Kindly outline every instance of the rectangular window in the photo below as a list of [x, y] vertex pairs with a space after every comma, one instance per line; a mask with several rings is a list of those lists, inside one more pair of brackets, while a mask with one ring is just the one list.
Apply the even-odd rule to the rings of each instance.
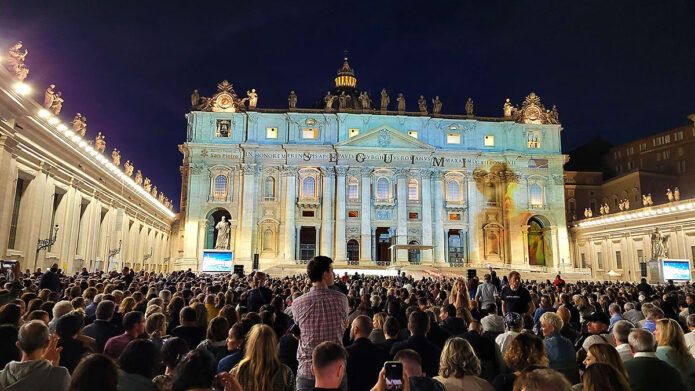
[[631, 147], [627, 148], [627, 155], [630, 156], [634, 154], [634, 147]]
[[220, 120], [217, 120], [216, 137], [225, 138], [226, 138], [230, 137], [231, 131], [231, 121], [229, 120]]
[[640, 276], [646, 278], [647, 276], [647, 263], [645, 262], [639, 264], [640, 268]]
[[484, 136], [484, 146], [488, 146], [491, 147], [495, 145], [495, 140], [494, 135], [488, 135]]
[[359, 212], [356, 210], [352, 210], [348, 211], [348, 217], [351, 218], [358, 218], [359, 216]]
[[642, 142], [644, 143], [640, 143], [639, 148], [639, 150], [640, 152], [645, 151], [647, 146], [646, 143]]
[[623, 268], [622, 265], [621, 251], [617, 251], [615, 252], [616, 258], [616, 267], [617, 269], [621, 269]]
[[460, 134], [447, 134], [447, 144], [460, 144]]
[[16, 241], [16, 235], [17, 231], [18, 221], [20, 206], [24, 188], [24, 180], [18, 177], [17, 181], [14, 200], [9, 234], [8, 248], [15, 249]]
[[663, 151], [663, 159], [666, 160], [670, 158], [670, 150], [668, 149]]
[[316, 128], [303, 128], [302, 134], [302, 138], [305, 139], [317, 139], [318, 137], [318, 129]]
[[303, 211], [302, 212], [302, 217], [314, 217], [314, 215], [315, 215], [313, 210], [305, 210]]
[[278, 131], [277, 127], [268, 127], [266, 130], [266, 138], [269, 139], [277, 139], [278, 135]]
[[602, 270], [603, 269], [602, 252], [598, 251], [600, 252], [597, 252], [597, 268], [598, 270]]
[[[528, 131], [527, 136], [527, 147], [530, 149], [536, 149], [540, 148], [541, 145], [540, 140], [540, 133], [541, 132], [532, 130], [533, 131]], [[494, 139], [493, 141], [493, 146], [494, 144]]]
[[418, 132], [416, 131], [408, 131], [408, 135], [412, 137], [417, 139], [418, 137]]
[[449, 219], [452, 221], [456, 221], [460, 220], [460, 214], [449, 214]]
[[409, 215], [409, 219], [412, 220], [417, 220], [419, 215], [418, 214], [417, 212], [410, 212]]
[[350, 128], [348, 131], [349, 138], [351, 138], [358, 135], [359, 133], [359, 129], [355, 128]]

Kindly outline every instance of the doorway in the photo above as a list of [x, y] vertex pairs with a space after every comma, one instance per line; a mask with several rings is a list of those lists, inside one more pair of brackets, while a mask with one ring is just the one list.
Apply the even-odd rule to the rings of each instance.
[[463, 261], [463, 249], [462, 238], [459, 230], [454, 230], [452, 229], [447, 231], [448, 257], [448, 263], [453, 264], [460, 265]]
[[316, 250], [316, 227], [301, 227], [300, 232], [300, 260], [304, 261], [309, 260], [315, 256]]
[[389, 265], [391, 260], [391, 251], [389, 248], [392, 243], [392, 236], [389, 227], [378, 227], [375, 231], [376, 250], [375, 259], [378, 265]]
[[356, 239], [352, 239], [347, 242], [347, 261], [348, 265], [359, 265], [359, 243]]

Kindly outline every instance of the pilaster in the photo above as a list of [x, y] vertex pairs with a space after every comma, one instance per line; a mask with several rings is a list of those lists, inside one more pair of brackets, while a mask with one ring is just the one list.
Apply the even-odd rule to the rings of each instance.
[[334, 213], [333, 207], [334, 199], [334, 184], [335, 168], [329, 166], [324, 169], [323, 178], [322, 218], [321, 225], [321, 233], [320, 250], [317, 254], [321, 255], [332, 256], [333, 254], [333, 245]]
[[361, 227], [360, 254], [360, 263], [370, 263], [374, 258], [371, 256], [372, 252], [372, 237], [373, 235], [371, 227], [371, 177], [372, 167], [362, 167], [361, 171]]
[[346, 178], [347, 166], [336, 166], [335, 169], [337, 175], [335, 219], [336, 219], [335, 234], [335, 262], [346, 263], [347, 261], [346, 240], [345, 204], [346, 190]]

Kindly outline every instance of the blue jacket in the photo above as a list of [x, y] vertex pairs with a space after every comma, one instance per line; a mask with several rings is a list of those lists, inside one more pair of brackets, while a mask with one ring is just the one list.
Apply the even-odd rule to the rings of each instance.
[[570, 340], [561, 335], [557, 329], [552, 334], [545, 338], [544, 342], [550, 363], [561, 362], [571, 362], [575, 361], [575, 352], [573, 344]]

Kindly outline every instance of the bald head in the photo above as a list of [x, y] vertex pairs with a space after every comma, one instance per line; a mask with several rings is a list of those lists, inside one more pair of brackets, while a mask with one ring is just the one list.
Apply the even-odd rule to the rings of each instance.
[[33, 320], [24, 324], [20, 329], [18, 335], [18, 346], [25, 354], [30, 355], [38, 350], [46, 347], [49, 341], [49, 331], [47, 326], [40, 320]]
[[359, 315], [352, 323], [352, 327], [351, 332], [354, 339], [363, 338], [368, 338], [373, 328], [373, 322], [369, 317], [364, 315]]

